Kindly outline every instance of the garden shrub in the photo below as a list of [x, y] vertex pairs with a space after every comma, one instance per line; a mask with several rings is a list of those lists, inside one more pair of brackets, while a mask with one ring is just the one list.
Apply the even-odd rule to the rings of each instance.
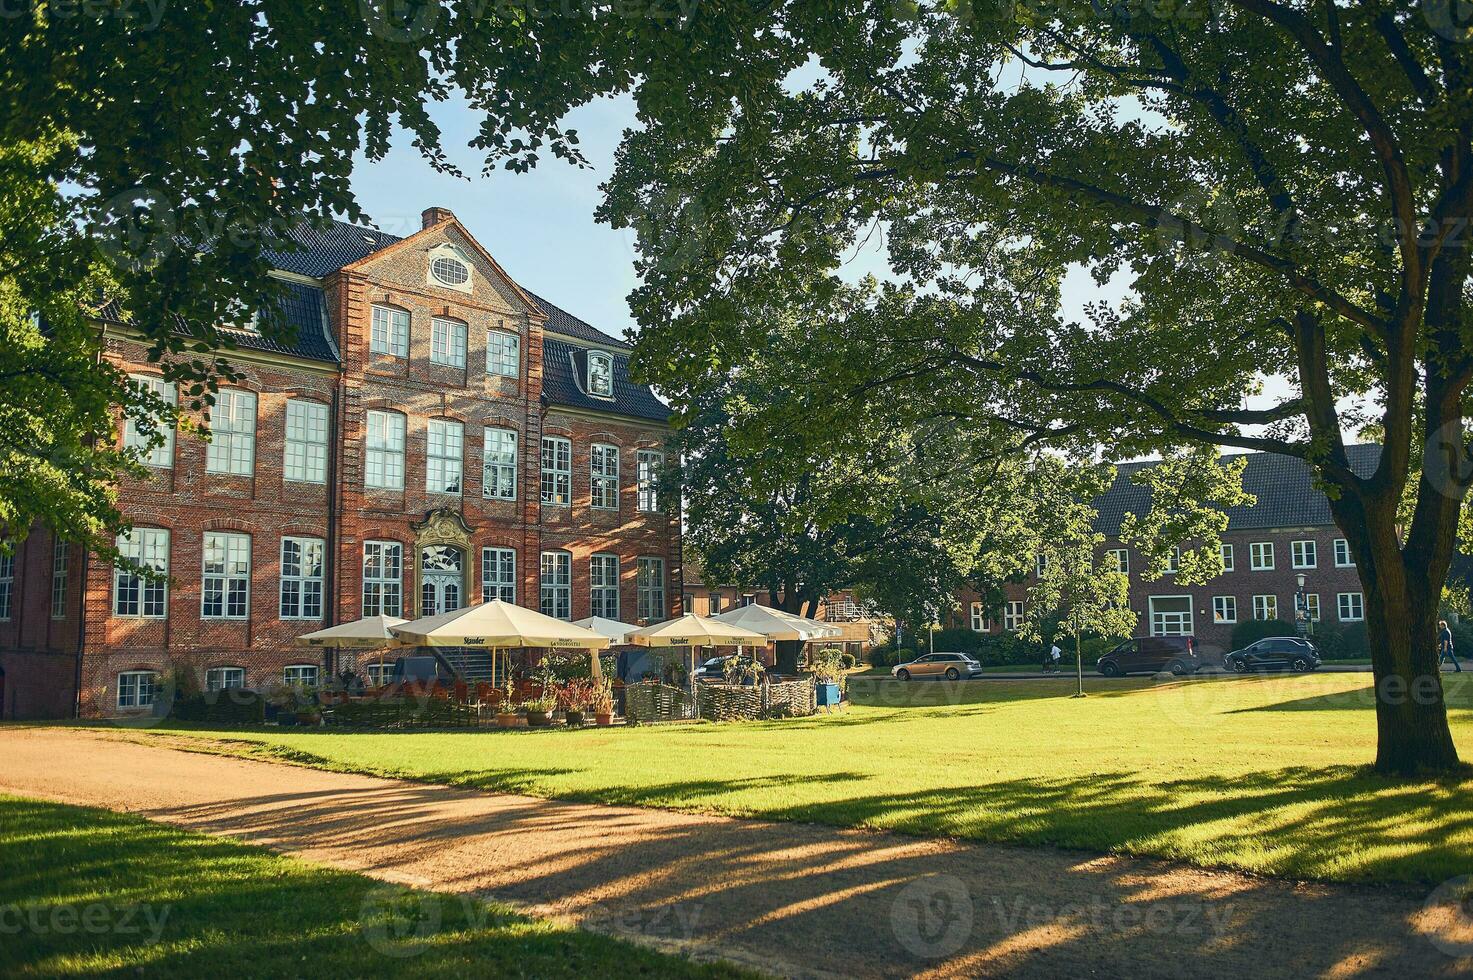
[[1293, 624], [1278, 619], [1272, 620], [1246, 620], [1237, 624], [1232, 630], [1231, 641], [1233, 649], [1240, 649], [1259, 640], [1270, 637], [1297, 636], [1297, 630]]
[[176, 700], [171, 713], [172, 718], [183, 721], [239, 724], [264, 723], [266, 699], [256, 691], [238, 688], [220, 691], [201, 692]]

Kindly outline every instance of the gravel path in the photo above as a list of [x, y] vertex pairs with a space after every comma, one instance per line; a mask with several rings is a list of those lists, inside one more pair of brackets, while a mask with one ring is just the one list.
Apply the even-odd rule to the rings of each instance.
[[42, 728], [0, 729], [0, 792], [112, 808], [201, 831], [229, 835], [324, 863], [443, 892], [495, 897], [528, 911], [702, 958], [719, 957], [779, 975], [865, 977], [1002, 975], [1024, 977], [1405, 977], [1473, 975], [1473, 959], [1454, 959], [1448, 949], [1473, 953], [1473, 925], [1451, 905], [1426, 910], [1422, 897], [1404, 891], [1297, 883], [1198, 870], [1164, 862], [988, 845], [490, 794], [173, 750], [148, 736]]

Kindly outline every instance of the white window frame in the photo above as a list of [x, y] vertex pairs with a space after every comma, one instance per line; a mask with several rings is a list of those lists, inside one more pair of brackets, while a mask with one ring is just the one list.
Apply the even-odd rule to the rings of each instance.
[[[113, 616], [120, 618], [165, 619], [168, 611], [168, 579], [150, 581], [125, 568], [117, 567], [114, 571], [113, 594]], [[170, 531], [158, 528], [134, 527], [129, 534], [116, 536], [115, 546], [122, 555], [167, 576], [169, 568]]]
[[572, 445], [570, 439], [557, 436], [543, 436], [541, 446], [541, 504], [551, 506], [570, 506], [572, 501], [571, 476]]
[[365, 487], [381, 489], [403, 490], [404, 484], [407, 418], [402, 413], [378, 410], [368, 410], [366, 417], [364, 472]]
[[1271, 571], [1275, 569], [1275, 551], [1274, 542], [1270, 541], [1250, 542], [1250, 571]]
[[1305, 603], [1309, 616], [1310, 621], [1315, 622], [1321, 622], [1321, 610], [1320, 595], [1317, 593], [1305, 593]]
[[1025, 622], [1026, 608], [1024, 601], [1013, 600], [1005, 603], [1003, 626], [1006, 631], [1015, 631], [1021, 628]]
[[14, 601], [14, 577], [15, 557], [13, 553], [0, 555], [0, 622], [6, 622], [11, 621]]
[[403, 358], [408, 356], [411, 321], [410, 312], [398, 308], [374, 304], [371, 309], [371, 324], [370, 351], [396, 357]]
[[487, 330], [486, 371], [488, 375], [515, 378], [520, 378], [520, 335], [504, 329], [491, 328]]
[[1213, 596], [1213, 619], [1215, 624], [1234, 624], [1238, 622], [1237, 613], [1237, 604], [1235, 596]]
[[1257, 594], [1252, 596], [1252, 612], [1254, 621], [1270, 621], [1278, 619], [1278, 594]]
[[[206, 532], [202, 554], [201, 602], [201, 619], [241, 621], [249, 619], [252, 568], [250, 535], [236, 532]], [[218, 608], [212, 613], [212, 582]], [[239, 567], [243, 559], [244, 565], [243, 573]]]
[[427, 424], [426, 435], [426, 493], [460, 496], [463, 489], [464, 428], [461, 422], [444, 419], [430, 419]]
[[301, 399], [289, 399], [286, 404], [284, 462], [283, 476], [286, 481], [319, 484], [326, 483], [328, 444], [328, 406], [320, 402]]
[[1042, 579], [1046, 572], [1048, 563], [1048, 558], [1046, 554], [1040, 553], [1035, 556], [1035, 574], [1037, 578]]
[[516, 549], [499, 547], [483, 547], [481, 554], [482, 580], [482, 602], [488, 602], [498, 599], [515, 605], [517, 592], [516, 569]]
[[1180, 570], [1181, 550], [1179, 546], [1173, 546], [1168, 553], [1165, 573], [1169, 575], [1177, 574]]
[[283, 669], [283, 684], [290, 686], [302, 686], [313, 687], [317, 686], [320, 676], [320, 666], [316, 664], [302, 663], [287, 665]]
[[[364, 617], [379, 615], [398, 617], [402, 615], [403, 605], [403, 589], [404, 547], [402, 542], [390, 540], [367, 540], [363, 542], [362, 575], [362, 597], [361, 610]], [[387, 571], [392, 566], [394, 571], [391, 576]]]
[[664, 453], [651, 450], [638, 450], [636, 455], [637, 473], [637, 510], [642, 513], [660, 513], [658, 487], [659, 474], [664, 464]]
[[[132, 418], [127, 418], [125, 425], [124, 445], [129, 448], [148, 449], [147, 455], [141, 458], [144, 464], [155, 468], [168, 469], [173, 467], [175, 432], [173, 426], [161, 427], [164, 440], [162, 444], [150, 447]], [[177, 392], [174, 384], [156, 376], [133, 374], [128, 377], [135, 387], [148, 390], [172, 406], [177, 404]]]
[[[1191, 595], [1161, 595], [1148, 597], [1148, 612], [1151, 636], [1192, 636], [1195, 632], [1195, 607]], [[1159, 614], [1156, 607], [1157, 601], [1185, 601], [1186, 611], [1162, 609]], [[1167, 629], [1168, 624], [1174, 624], [1174, 628]]]
[[590, 447], [590, 495], [591, 507], [595, 509], [615, 511], [619, 510], [620, 484], [620, 450], [618, 446], [604, 443], [593, 443]]
[[1342, 538], [1336, 538], [1333, 545], [1334, 563], [1336, 568], [1352, 568], [1356, 566], [1349, 546], [1348, 539]]
[[283, 620], [305, 620], [318, 621], [323, 618], [326, 555], [324, 539], [315, 537], [285, 536], [281, 539], [279, 596], [279, 618]]
[[666, 564], [663, 558], [651, 556], [640, 556], [637, 560], [636, 576], [637, 592], [637, 613], [640, 620], [657, 621], [665, 618], [667, 609], [666, 590]]
[[595, 553], [590, 558], [590, 615], [618, 621], [620, 610], [620, 581], [621, 573], [619, 556], [611, 553]]
[[228, 388], [217, 391], [210, 415], [211, 439], [207, 448], [206, 473], [240, 476], [252, 476], [254, 472], [257, 414], [257, 395], [253, 392], [241, 389]]
[[1291, 541], [1291, 567], [1296, 570], [1317, 568], [1317, 542], [1311, 538]]
[[1220, 544], [1220, 554], [1222, 559], [1224, 572], [1231, 572], [1235, 570], [1235, 549], [1233, 544], [1227, 543]]
[[51, 610], [50, 615], [53, 620], [61, 620], [66, 618], [68, 593], [70, 556], [69, 542], [59, 538], [53, 538], [53, 556], [51, 590]]
[[567, 621], [571, 621], [571, 553], [567, 551], [551, 550], [542, 552], [540, 558], [540, 612], [553, 618]]
[[483, 497], [487, 499], [515, 500], [517, 495], [518, 446], [518, 434], [516, 430], [496, 427], [485, 427], [483, 433]]
[[1337, 593], [1337, 613], [1340, 622], [1360, 622], [1365, 620], [1363, 592], [1358, 592]]
[[237, 666], [221, 666], [207, 669], [205, 673], [205, 689], [209, 692], [215, 692], [233, 689], [244, 689], [245, 669]]
[[[432, 283], [441, 287], [470, 293], [473, 273], [470, 263], [458, 254], [459, 250], [447, 244], [437, 248], [430, 253], [427, 263], [427, 273]], [[443, 277], [437, 269], [437, 263], [442, 262], [450, 263], [451, 267], [458, 266], [466, 278], [458, 282], [449, 281], [457, 276]]]
[[[613, 398], [613, 376], [614, 360], [611, 354], [600, 351], [589, 351], [587, 361], [587, 389], [590, 395], [602, 398]], [[603, 366], [602, 384], [595, 385], [595, 363]]]
[[430, 363], [464, 369], [466, 365], [466, 353], [468, 328], [466, 322], [450, 317], [436, 316], [431, 319]]
[[157, 702], [159, 672], [152, 670], [132, 670], [119, 672], [117, 682], [116, 701], [118, 709], [151, 707]]
[[1124, 548], [1111, 549], [1106, 553], [1114, 564], [1117, 571], [1123, 574], [1129, 575], [1130, 571], [1129, 550]]
[[[970, 627], [974, 632], [983, 633], [991, 632], [991, 624], [985, 613], [985, 608], [983, 602], [971, 602], [970, 607]], [[853, 619], [853, 610], [851, 609], [848, 616], [843, 618]], [[848, 606], [852, 607], [855, 603], [849, 602]]]

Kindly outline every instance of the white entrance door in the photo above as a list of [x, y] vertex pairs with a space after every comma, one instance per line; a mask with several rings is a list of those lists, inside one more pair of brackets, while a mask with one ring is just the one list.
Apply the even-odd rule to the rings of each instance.
[[447, 546], [432, 546], [421, 550], [421, 616], [430, 616], [459, 609], [463, 604], [463, 553], [458, 549]]
[[1192, 601], [1190, 596], [1150, 597], [1151, 636], [1191, 636], [1194, 632]]

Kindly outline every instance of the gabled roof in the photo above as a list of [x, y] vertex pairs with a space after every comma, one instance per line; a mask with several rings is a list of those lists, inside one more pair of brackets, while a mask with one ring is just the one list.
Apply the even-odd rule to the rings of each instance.
[[591, 396], [585, 389], [587, 349], [549, 336], [543, 342], [543, 399], [550, 404], [666, 422], [671, 414], [670, 409], [657, 399], [649, 387], [631, 382], [628, 355], [620, 353], [613, 354], [613, 399]]
[[[285, 291], [279, 305], [281, 318], [287, 326], [286, 336], [278, 341], [256, 331], [223, 329], [241, 348], [281, 354], [332, 363], [338, 363], [338, 353], [329, 338], [325, 299], [319, 287], [283, 279], [278, 281]], [[108, 324], [127, 325], [117, 300], [109, 300], [97, 312], [97, 317]], [[176, 328], [183, 333], [190, 333], [184, 318], [176, 317]]]
[[286, 237], [300, 248], [263, 249], [263, 255], [278, 269], [313, 278], [321, 278], [341, 268], [400, 241], [401, 237], [370, 228], [335, 220], [325, 221], [304, 221], [286, 233]]
[[603, 332], [531, 291], [527, 292], [548, 317], [543, 329], [606, 347], [625, 350], [632, 349], [628, 343]]
[[[1327, 497], [1315, 487], [1310, 467], [1296, 458], [1264, 453], [1252, 453], [1221, 457], [1225, 461], [1246, 456], [1248, 461], [1243, 476], [1243, 489], [1257, 497], [1256, 504], [1228, 509], [1229, 530], [1289, 527], [1329, 526], [1334, 524]], [[1150, 509], [1150, 490], [1133, 482], [1133, 474], [1156, 464], [1150, 462], [1120, 464], [1112, 487], [1094, 501], [1098, 514], [1094, 525], [1097, 531], [1110, 537], [1118, 536], [1126, 512], [1142, 516]], [[1347, 454], [1353, 470], [1365, 477], [1373, 471], [1379, 459], [1381, 447], [1375, 443], [1347, 446]]]

